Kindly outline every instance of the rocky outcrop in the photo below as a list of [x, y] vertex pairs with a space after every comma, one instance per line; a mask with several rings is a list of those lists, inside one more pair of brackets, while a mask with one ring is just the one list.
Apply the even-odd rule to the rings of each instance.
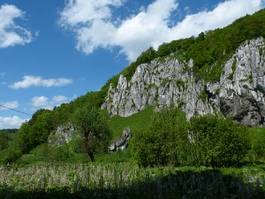
[[75, 132], [74, 126], [70, 123], [63, 125], [58, 127], [56, 131], [55, 132], [50, 134], [48, 138], [48, 144], [58, 146], [60, 146], [68, 143], [73, 139]]
[[265, 45], [263, 37], [243, 43], [235, 53], [223, 66], [223, 72], [218, 82], [214, 83], [205, 82], [202, 80], [197, 80], [192, 72], [193, 60], [185, 61], [180, 61], [173, 56], [169, 56], [163, 60], [159, 59], [154, 60], [149, 64], [143, 64], [138, 66], [130, 82], [122, 75], [120, 75], [118, 83], [116, 87], [110, 86], [108, 93], [102, 108], [107, 109], [111, 115], [118, 115], [126, 117], [143, 110], [145, 107], [150, 105], [159, 108], [168, 107], [172, 105], [181, 107], [189, 119], [194, 115], [200, 115], [217, 112], [229, 117], [243, 124], [253, 126], [265, 125], [265, 56]]
[[130, 128], [125, 128], [123, 131], [122, 137], [113, 143], [109, 146], [109, 151], [112, 152], [120, 151], [121, 149], [121, 151], [125, 150], [128, 146], [128, 143], [132, 136]]

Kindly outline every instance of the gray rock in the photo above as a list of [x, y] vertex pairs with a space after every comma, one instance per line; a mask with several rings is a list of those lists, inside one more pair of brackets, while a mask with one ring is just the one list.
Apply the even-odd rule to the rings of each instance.
[[73, 139], [75, 132], [75, 130], [72, 124], [71, 123], [67, 123], [67, 124], [60, 126], [59, 126], [55, 132], [50, 134], [48, 138], [48, 144], [52, 145], [59, 146], [66, 144], [67, 144]]
[[119, 150], [123, 151], [124, 150], [128, 147], [128, 143], [132, 136], [130, 128], [125, 128], [123, 131], [123, 133], [121, 137], [122, 138], [120, 138], [114, 142], [109, 146], [109, 151], [112, 152], [119, 151]]
[[[182, 107], [183, 111], [187, 114], [188, 119], [195, 115], [201, 115], [218, 112], [226, 116], [232, 117], [235, 120], [243, 124], [253, 126], [265, 125], [265, 109], [265, 62], [264, 54], [265, 45], [263, 38], [247, 41], [238, 48], [233, 56], [224, 64], [223, 73], [218, 82], [212, 83], [207, 83], [203, 81], [196, 81], [194, 74], [190, 70], [193, 66], [193, 60], [184, 61], [180, 61], [170, 55], [164, 60], [158, 59], [154, 60], [149, 64], [143, 64], [138, 66], [130, 82], [121, 74], [116, 88], [110, 86], [109, 91], [102, 108], [106, 109], [112, 115], [118, 115], [126, 117], [141, 111], [146, 107], [150, 105], [155, 106], [159, 109], [173, 105]], [[207, 92], [207, 99], [201, 99], [201, 92]]]

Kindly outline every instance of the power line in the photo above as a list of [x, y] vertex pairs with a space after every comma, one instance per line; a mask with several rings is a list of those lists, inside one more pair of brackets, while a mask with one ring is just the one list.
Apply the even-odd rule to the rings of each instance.
[[24, 114], [30, 116], [32, 115], [23, 111], [21, 111], [17, 109], [11, 108], [4, 105], [1, 105], [0, 103], [0, 107], [5, 108], [3, 109], [7, 109], [18, 113]]

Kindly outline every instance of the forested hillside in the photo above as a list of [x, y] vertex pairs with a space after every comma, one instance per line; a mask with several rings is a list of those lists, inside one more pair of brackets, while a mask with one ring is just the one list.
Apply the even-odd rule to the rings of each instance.
[[[0, 197], [9, 194], [19, 196], [45, 197], [44, 192], [50, 197], [84, 197], [91, 196], [108, 198], [139, 197], [144, 191], [148, 199], [155, 193], [163, 193], [169, 198], [176, 195], [186, 198], [214, 198], [217, 194], [221, 198], [262, 198], [265, 192], [265, 62], [265, 9], [250, 16], [243, 17], [227, 27], [203, 33], [196, 37], [178, 40], [163, 44], [156, 50], [151, 48], [144, 52], [132, 63], [119, 74], [108, 81], [99, 91], [89, 92], [69, 103], [60, 105], [52, 110], [39, 110], [17, 130], [0, 131], [0, 173], [3, 177], [0, 181]], [[111, 147], [124, 138], [124, 129], [130, 129], [131, 134], [122, 146], [121, 150], [112, 151]], [[32, 184], [37, 186], [32, 188], [27, 185]]]

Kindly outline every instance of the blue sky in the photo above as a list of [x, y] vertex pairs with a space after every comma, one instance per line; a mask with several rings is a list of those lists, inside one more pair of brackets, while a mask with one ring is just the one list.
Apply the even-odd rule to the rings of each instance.
[[[73, 99], [89, 91], [97, 90], [110, 78], [119, 72], [138, 56], [140, 52], [151, 46], [156, 47], [161, 43], [198, 34], [203, 31], [225, 26], [241, 16], [255, 12], [263, 7], [263, 0], [199, 0], [83, 0], [0, 0], [0, 104], [26, 112], [30, 114], [40, 108], [50, 108]], [[0, 108], [0, 128], [10, 128], [17, 127], [30, 116]]]

